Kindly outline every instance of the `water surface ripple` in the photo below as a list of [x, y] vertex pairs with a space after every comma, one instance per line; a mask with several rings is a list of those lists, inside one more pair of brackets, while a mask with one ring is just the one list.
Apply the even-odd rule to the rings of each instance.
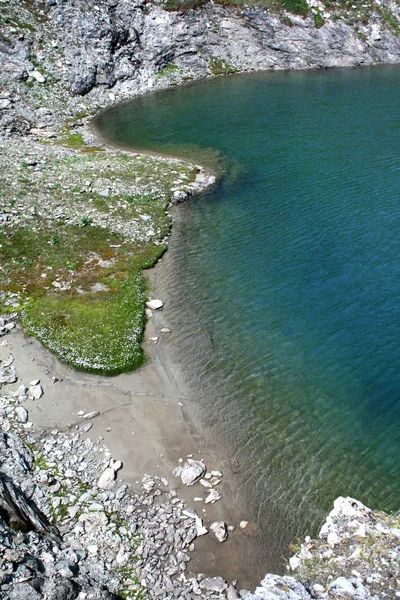
[[315, 532], [336, 495], [351, 495], [376, 508], [396, 511], [400, 506], [400, 304], [400, 69], [396, 67], [320, 72], [269, 73], [223, 78], [155, 94], [101, 114], [97, 123], [104, 135], [113, 142], [183, 154], [202, 156], [202, 148], [214, 148], [230, 159], [230, 173], [208, 194], [180, 208], [161, 284], [167, 303], [166, 317], [173, 330], [169, 349], [203, 418], [214, 433], [230, 441], [231, 455], [239, 461], [242, 487], [255, 502], [270, 550], [270, 567], [287, 552], [288, 544], [300, 536]]

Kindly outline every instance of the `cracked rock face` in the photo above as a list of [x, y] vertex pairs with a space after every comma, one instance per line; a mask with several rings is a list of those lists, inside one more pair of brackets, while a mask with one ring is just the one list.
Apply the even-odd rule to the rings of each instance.
[[[134, 3], [127, 0], [99, 0], [94, 3], [83, 0], [53, 0], [45, 5], [11, 0], [6, 4], [13, 18], [26, 25], [19, 32], [10, 25], [4, 24], [4, 38], [0, 43], [0, 80], [5, 93], [0, 93], [0, 125], [10, 134], [22, 135], [35, 128], [53, 128], [61, 114], [67, 117], [85, 108], [92, 110], [148, 90], [162, 88], [190, 79], [199, 79], [217, 73], [274, 69], [343, 67], [398, 62], [400, 58], [400, 40], [386, 26], [380, 14], [371, 10], [368, 21], [355, 15], [346, 20], [332, 9], [318, 7], [305, 18], [287, 13], [271, 14], [257, 7], [237, 8], [208, 4], [198, 9], [185, 12], [168, 12], [159, 4], [139, 0]], [[50, 85], [55, 93], [47, 99], [47, 112], [37, 108], [37, 92], [46, 91]], [[324, 12], [324, 26], [317, 27], [315, 21], [315, 10]], [[387, 2], [387, 9], [397, 16], [398, 8], [395, 2]], [[181, 201], [178, 193], [174, 201]]]

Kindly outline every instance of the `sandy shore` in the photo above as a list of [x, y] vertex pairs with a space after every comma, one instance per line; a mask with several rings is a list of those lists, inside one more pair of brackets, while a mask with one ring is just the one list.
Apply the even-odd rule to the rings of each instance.
[[[238, 588], [253, 589], [265, 572], [252, 524], [245, 530], [239, 529], [240, 520], [249, 520], [235, 497], [233, 476], [222, 468], [217, 445], [213, 448], [194, 421], [188, 402], [162, 364], [154, 343], [150, 342], [146, 350], [153, 358], [139, 371], [114, 377], [100, 377], [74, 371], [62, 364], [36, 340], [27, 335], [18, 327], [4, 339], [8, 343], [0, 346], [0, 361], [6, 360], [11, 353], [15, 358], [18, 380], [10, 389], [39, 378], [45, 394], [38, 400], [29, 400], [25, 405], [36, 429], [72, 429], [82, 424], [78, 412], [100, 411], [100, 415], [93, 420], [93, 427], [86, 435], [95, 441], [101, 436], [115, 458], [124, 462], [120, 478], [136, 486], [144, 474], [153, 474], [165, 477], [182, 498], [203, 517], [206, 526], [217, 520], [223, 520], [234, 528], [227, 541], [221, 544], [210, 534], [196, 540], [196, 548], [189, 567], [192, 574], [203, 573], [209, 576], [221, 576], [230, 582], [238, 579]], [[204, 489], [198, 484], [187, 489], [171, 472], [188, 455], [203, 459], [209, 469], [220, 469], [225, 472], [219, 489], [223, 498], [215, 504], [205, 506], [203, 502], [195, 502], [194, 497], [203, 496]], [[146, 333], [146, 338], [153, 336], [157, 327], [155, 319], [150, 321]]]

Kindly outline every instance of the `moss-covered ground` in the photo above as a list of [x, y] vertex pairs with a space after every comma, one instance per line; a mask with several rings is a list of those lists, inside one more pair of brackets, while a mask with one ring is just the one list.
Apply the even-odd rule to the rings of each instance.
[[174, 159], [161, 159], [102, 149], [86, 145], [81, 135], [68, 131], [53, 143], [36, 143], [24, 148], [25, 154], [2, 156], [0, 211], [2, 222], [0, 229], [0, 313], [15, 310], [20, 312], [24, 327], [62, 360], [75, 368], [105, 374], [115, 374], [137, 368], [145, 360], [141, 345], [145, 323], [146, 284], [142, 271], [152, 266], [165, 250], [172, 220], [166, 211], [173, 189], [187, 189], [196, 177], [196, 168]]

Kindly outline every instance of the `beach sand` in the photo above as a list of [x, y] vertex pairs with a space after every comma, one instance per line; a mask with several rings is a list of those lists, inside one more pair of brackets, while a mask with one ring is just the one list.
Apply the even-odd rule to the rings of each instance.
[[[214, 521], [223, 520], [235, 528], [225, 543], [219, 543], [211, 533], [197, 539], [189, 566], [189, 574], [203, 573], [209, 576], [221, 576], [229, 582], [237, 580], [239, 588], [253, 589], [265, 572], [257, 538], [257, 528], [251, 523], [244, 531], [238, 526], [241, 520], [250, 520], [243, 503], [238, 501], [233, 473], [228, 470], [223, 458], [223, 449], [210, 442], [191, 412], [190, 404], [163, 365], [156, 345], [150, 341], [145, 349], [151, 359], [138, 371], [113, 377], [102, 377], [74, 371], [61, 363], [36, 340], [26, 335], [19, 325], [15, 330], [4, 338], [8, 345], [0, 345], [0, 360], [5, 360], [13, 354], [19, 380], [9, 388], [17, 388], [22, 382], [27, 386], [32, 379], [40, 379], [45, 394], [38, 400], [29, 400], [24, 404], [36, 429], [72, 429], [83, 424], [78, 412], [100, 411], [100, 415], [92, 420], [93, 426], [86, 436], [96, 441], [101, 435], [115, 459], [123, 461], [123, 468], [119, 474], [121, 479], [139, 489], [138, 483], [144, 474], [154, 474], [168, 478], [170, 487], [203, 517], [206, 527]], [[204, 496], [204, 488], [199, 484], [189, 487], [184, 486], [179, 478], [173, 476], [172, 471], [188, 455], [204, 460], [209, 470], [223, 470], [222, 484], [218, 487], [223, 499], [212, 505], [194, 501], [194, 497]], [[155, 334], [157, 319], [151, 319], [146, 330], [146, 339]]]

